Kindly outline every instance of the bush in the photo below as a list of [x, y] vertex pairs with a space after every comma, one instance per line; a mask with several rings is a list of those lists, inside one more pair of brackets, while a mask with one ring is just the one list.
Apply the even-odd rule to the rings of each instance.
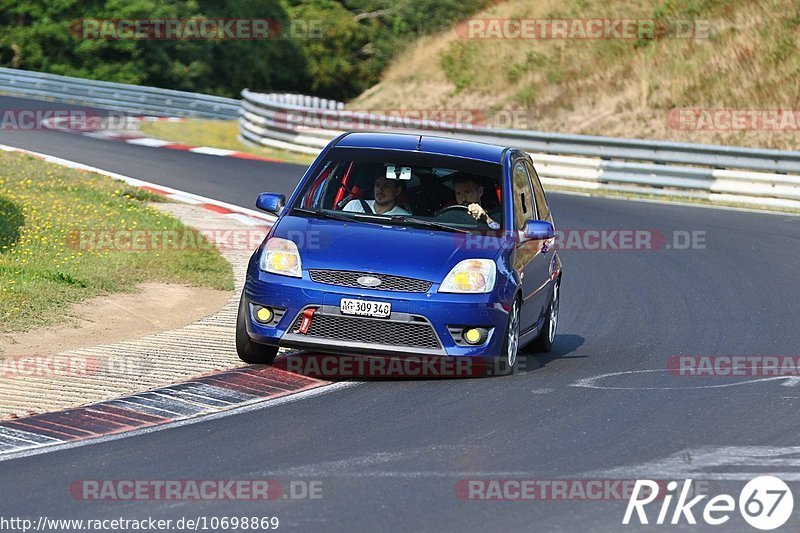
[[[487, 5], [489, 0], [424, 0], [399, 2], [384, 0], [234, 0], [223, 3], [211, 0], [174, 0], [168, 3], [149, 0], [61, 0], [30, 0], [25, 2], [0, 2], [0, 66], [4, 66], [109, 81], [146, 85], [235, 97], [246, 87], [257, 90], [302, 92], [342, 100], [352, 98], [379, 81], [381, 73], [395, 55], [420, 34], [439, 30]], [[313, 20], [322, 22], [323, 38], [281, 38], [261, 40], [89, 40], [70, 33], [80, 19], [186, 19], [206, 18], [264, 18], [284, 21]]]

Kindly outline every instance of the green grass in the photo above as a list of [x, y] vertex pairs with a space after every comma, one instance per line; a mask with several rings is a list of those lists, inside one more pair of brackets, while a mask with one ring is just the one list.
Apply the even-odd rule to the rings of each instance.
[[149, 281], [171, 282], [225, 290], [233, 289], [232, 271], [226, 260], [210, 245], [178, 250], [153, 249], [141, 251], [98, 249], [82, 249], [74, 239], [78, 231], [131, 230], [189, 230], [180, 221], [149, 206], [149, 202], [157, 201], [160, 197], [103, 176], [67, 169], [19, 154], [0, 153], [0, 332], [18, 331], [59, 322], [69, 315], [70, 304], [95, 296], [111, 293], [133, 291], [138, 284]]
[[147, 135], [157, 138], [195, 146], [205, 146], [239, 151], [268, 158], [300, 164], [309, 165], [315, 160], [313, 156], [275, 149], [264, 148], [247, 145], [238, 141], [238, 121], [234, 120], [226, 121], [191, 119], [179, 122], [156, 121], [152, 122], [141, 122], [140, 127], [141, 131]]
[[457, 93], [470, 86], [474, 83], [474, 76], [473, 67], [477, 60], [476, 50], [478, 49], [478, 44], [474, 41], [457, 41], [451, 45], [450, 49], [441, 57], [441, 65], [447, 77], [454, 84]]

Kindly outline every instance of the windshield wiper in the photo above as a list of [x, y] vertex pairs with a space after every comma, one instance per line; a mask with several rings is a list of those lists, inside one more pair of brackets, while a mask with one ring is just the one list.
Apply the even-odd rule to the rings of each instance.
[[347, 212], [349, 215], [344, 215], [337, 212], [332, 212], [320, 209], [299, 208], [295, 208], [291, 211], [306, 214], [310, 214], [325, 218], [347, 222], [362, 221], [366, 223], [385, 224], [386, 218], [377, 215], [373, 215], [357, 212]]
[[401, 215], [394, 215], [389, 218], [391, 220], [410, 223], [418, 226], [434, 228], [450, 232], [471, 233], [467, 230], [453, 227], [443, 224], [418, 218]]
[[353, 220], [352, 216], [342, 215], [337, 213], [333, 213], [320, 209], [313, 209], [298, 207], [292, 208], [292, 213], [296, 212], [318, 216], [324, 218], [328, 218], [348, 222], [352, 222]]

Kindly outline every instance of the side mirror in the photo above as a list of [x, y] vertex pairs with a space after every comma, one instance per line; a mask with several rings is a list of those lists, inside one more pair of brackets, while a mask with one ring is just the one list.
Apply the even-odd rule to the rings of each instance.
[[266, 192], [259, 195], [256, 202], [256, 207], [261, 210], [278, 215], [279, 215], [286, 203], [286, 199], [283, 194], [271, 193], [266, 193]]
[[524, 238], [531, 240], [547, 240], [555, 237], [555, 230], [553, 225], [549, 221], [533, 220], [529, 220], [525, 222], [523, 229]]

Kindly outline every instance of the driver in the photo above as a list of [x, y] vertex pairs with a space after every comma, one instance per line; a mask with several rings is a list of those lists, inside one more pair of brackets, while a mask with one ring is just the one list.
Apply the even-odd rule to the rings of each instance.
[[[374, 200], [366, 200], [367, 205], [372, 209], [373, 213], [380, 215], [412, 215], [409, 211], [397, 206], [397, 201], [403, 190], [402, 185], [396, 180], [392, 180], [388, 179], [384, 176], [379, 176], [374, 183]], [[361, 204], [361, 200], [356, 199], [348, 202], [342, 210], [348, 212], [355, 212], [364, 213], [364, 209]]]
[[477, 220], [485, 217], [486, 224], [492, 229], [499, 229], [499, 225], [494, 219], [500, 217], [501, 211], [500, 205], [488, 214], [481, 205], [481, 201], [485, 187], [473, 178], [468, 176], [460, 176], [453, 179], [453, 186], [455, 194], [455, 200], [458, 205], [466, 206], [470, 214]]

